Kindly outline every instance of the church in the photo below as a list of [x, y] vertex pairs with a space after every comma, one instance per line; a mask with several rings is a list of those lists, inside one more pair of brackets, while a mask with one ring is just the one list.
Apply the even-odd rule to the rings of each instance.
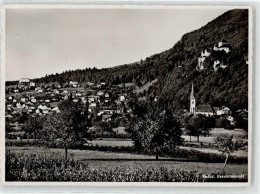
[[207, 116], [213, 116], [215, 114], [215, 110], [209, 105], [205, 105], [203, 104], [196, 106], [196, 100], [194, 94], [194, 87], [192, 82], [192, 85], [190, 97], [190, 114], [195, 114], [193, 115], [201, 114]]

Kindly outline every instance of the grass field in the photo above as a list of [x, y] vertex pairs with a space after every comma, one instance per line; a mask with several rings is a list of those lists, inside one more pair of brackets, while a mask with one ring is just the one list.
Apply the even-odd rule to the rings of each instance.
[[[124, 146], [126, 147], [133, 146], [133, 141], [132, 143], [131, 139], [120, 139], [104, 138], [101, 140], [98, 138], [92, 141], [88, 141], [93, 145], [98, 146], [113, 146], [111, 147], [120, 146]], [[207, 143], [214, 143], [214, 137], [206, 137], [200, 136], [200, 142]], [[190, 141], [190, 136], [183, 135], [182, 138], [184, 138], [184, 141]], [[196, 142], [197, 142], [197, 137], [193, 137], [192, 135], [191, 140], [191, 141]]]
[[[223, 171], [228, 174], [243, 174], [247, 176], [248, 169], [247, 171], [248, 165], [239, 165], [229, 164], [225, 167], [223, 167], [223, 163], [210, 163], [196, 162], [182, 161], [178, 160], [172, 158], [160, 157], [160, 160], [155, 160], [155, 156], [141, 155], [125, 153], [114, 153], [98, 151], [82, 150], [69, 150], [69, 154], [72, 154], [74, 158], [87, 165], [92, 169], [104, 169], [108, 170], [117, 167], [126, 172], [132, 171], [139, 167], [144, 169], [152, 167], [164, 167], [168, 169], [180, 169], [190, 171], [196, 170], [199, 172], [207, 174], [215, 172]], [[6, 150], [10, 150], [16, 152], [23, 152], [26, 154], [30, 154], [34, 153], [40, 154], [42, 153], [50, 155], [58, 153], [64, 153], [64, 149], [48, 149], [44, 148], [24, 147], [7, 147]]]
[[98, 137], [98, 139], [96, 139], [92, 141], [87, 141], [94, 146], [107, 146], [114, 147], [118, 146], [123, 147], [129, 147], [133, 146], [133, 143], [131, 139], [121, 139], [107, 138], [103, 138], [101, 141]]

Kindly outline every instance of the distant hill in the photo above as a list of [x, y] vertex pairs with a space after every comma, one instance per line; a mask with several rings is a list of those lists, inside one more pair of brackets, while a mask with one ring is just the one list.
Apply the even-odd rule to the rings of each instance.
[[[248, 10], [237, 9], [228, 11], [199, 29], [186, 34], [170, 49], [137, 62], [105, 69], [93, 69], [87, 68], [83, 70], [67, 71], [60, 74], [50, 75], [34, 80], [35, 82], [40, 83], [58, 82], [62, 84], [71, 80], [83, 83], [90, 81], [97, 83], [103, 81], [111, 85], [116, 84], [132, 82], [140, 87], [156, 79], [158, 81], [144, 94], [150, 97], [145, 99], [153, 99], [156, 95], [166, 107], [170, 108], [173, 112], [184, 108], [188, 109], [189, 103], [189, 97], [192, 81], [195, 87], [195, 96], [198, 104], [202, 103], [217, 106], [225, 105], [234, 110], [248, 107], [248, 67], [247, 63], [248, 53]], [[218, 43], [224, 39], [231, 51], [227, 54], [224, 50], [220, 51], [214, 51], [214, 46], [218, 46]], [[198, 59], [207, 48], [211, 54], [203, 60], [203, 69], [198, 69]], [[218, 63], [226, 68], [214, 69], [214, 63]]]

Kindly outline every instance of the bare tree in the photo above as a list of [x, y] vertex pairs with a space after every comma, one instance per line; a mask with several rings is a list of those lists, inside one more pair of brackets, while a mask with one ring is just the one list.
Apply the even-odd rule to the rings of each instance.
[[247, 145], [247, 143], [242, 141], [239, 143], [235, 138], [234, 140], [233, 135], [224, 137], [220, 135], [219, 135], [215, 138], [215, 142], [216, 142], [218, 146], [218, 150], [222, 152], [224, 154], [226, 154], [226, 158], [223, 167], [225, 167], [227, 163], [229, 156], [234, 152], [240, 149], [246, 145]]

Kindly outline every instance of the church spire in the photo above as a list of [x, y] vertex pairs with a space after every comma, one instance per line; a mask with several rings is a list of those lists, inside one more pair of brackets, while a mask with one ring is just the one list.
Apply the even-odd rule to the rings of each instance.
[[190, 112], [191, 114], [195, 114], [196, 110], [196, 101], [194, 95], [194, 87], [192, 82], [192, 86], [190, 100]]
[[191, 96], [191, 98], [194, 98], [194, 87], [192, 82]]

